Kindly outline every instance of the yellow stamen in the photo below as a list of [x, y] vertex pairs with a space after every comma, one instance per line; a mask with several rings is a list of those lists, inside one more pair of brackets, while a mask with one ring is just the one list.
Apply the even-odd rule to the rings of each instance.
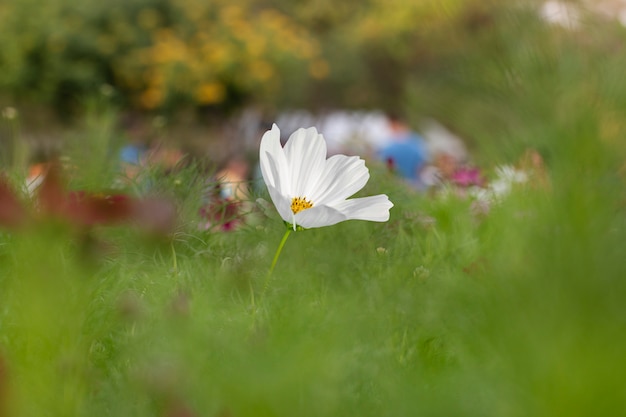
[[303, 210], [309, 209], [309, 208], [313, 207], [313, 204], [305, 198], [299, 197], [293, 197], [292, 200], [291, 205], [291, 209], [294, 215]]

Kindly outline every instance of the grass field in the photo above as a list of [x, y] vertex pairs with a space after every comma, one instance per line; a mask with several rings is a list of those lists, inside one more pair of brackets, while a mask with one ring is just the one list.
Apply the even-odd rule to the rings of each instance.
[[[484, 216], [473, 216], [469, 201], [457, 198], [439, 199], [409, 192], [384, 171], [374, 170], [366, 194], [385, 192], [395, 204], [389, 223], [350, 222], [291, 234], [263, 296], [263, 284], [284, 228], [278, 217], [259, 216], [254, 224], [229, 233], [199, 231], [184, 219], [171, 237], [155, 240], [127, 227], [94, 228], [88, 238], [57, 222], [43, 220], [37, 227], [1, 235], [1, 303], [0, 318], [3, 365], [2, 380], [4, 415], [167, 416], [208, 415], [220, 416], [471, 415], [617, 415], [623, 412], [624, 388], [625, 309], [624, 212], [616, 180], [609, 171], [605, 177], [580, 177], [554, 172], [551, 192], [521, 187]], [[191, 182], [192, 173], [181, 172], [181, 180]]]

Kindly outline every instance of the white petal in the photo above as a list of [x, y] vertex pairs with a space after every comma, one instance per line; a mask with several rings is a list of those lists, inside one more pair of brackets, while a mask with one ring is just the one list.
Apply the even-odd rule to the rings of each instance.
[[326, 161], [326, 144], [323, 138], [314, 127], [306, 129], [300, 128], [291, 135], [284, 148], [284, 153], [289, 164], [292, 197], [307, 197], [313, 190], [319, 178], [323, 171]]
[[389, 220], [389, 210], [393, 205], [386, 195], [381, 195], [345, 200], [337, 204], [316, 206], [298, 213], [295, 217], [296, 224], [305, 228], [312, 228], [330, 226], [343, 221], [350, 220], [363, 220], [381, 222]]
[[[280, 171], [282, 167], [276, 160], [272, 154], [266, 153], [266, 169], [268, 169], [268, 176], [275, 181], [273, 184], [267, 181], [265, 182], [269, 190], [270, 185], [275, 188], [281, 194], [286, 196], [290, 195], [290, 190], [291, 188], [288, 176], [284, 175], [285, 174], [281, 175]], [[283, 168], [282, 171], [286, 171]]]
[[315, 190], [309, 197], [315, 205], [323, 205], [345, 200], [363, 188], [366, 184], [369, 178], [369, 172], [363, 160], [356, 156], [349, 157], [344, 155], [334, 155], [326, 161], [326, 166], [322, 175], [319, 179], [316, 185]]
[[351, 199], [331, 205], [331, 207], [343, 213], [347, 220], [363, 220], [381, 222], [389, 220], [389, 210], [393, 207], [393, 203], [388, 199], [387, 195], [381, 194], [380, 195]]
[[282, 194], [287, 194], [290, 188], [289, 177], [288, 172], [289, 168], [285, 154], [280, 142], [280, 129], [274, 124], [271, 129], [264, 134], [261, 140], [260, 148], [259, 161], [263, 178], [266, 185], [276, 187]]
[[338, 210], [328, 206], [320, 205], [322, 206], [315, 206], [309, 209], [301, 211], [295, 215], [295, 221], [298, 226], [301, 226], [307, 229], [312, 228], [328, 226], [347, 220], [344, 214]]
[[293, 213], [291, 209], [291, 198], [287, 196], [280, 193], [276, 187], [266, 184], [271, 198], [276, 208], [282, 219], [291, 223], [293, 222]]

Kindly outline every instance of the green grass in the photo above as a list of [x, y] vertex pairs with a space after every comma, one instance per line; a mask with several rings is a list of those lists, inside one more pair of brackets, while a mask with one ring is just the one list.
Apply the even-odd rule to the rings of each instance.
[[[260, 298], [265, 277], [285, 226], [277, 219], [263, 219], [258, 225], [229, 233], [206, 233], [184, 225], [170, 241], [154, 242], [124, 228], [92, 231], [115, 249], [85, 262], [83, 242], [59, 225], [45, 224], [31, 231], [2, 235], [1, 316], [3, 360], [7, 363], [10, 415], [175, 416], [191, 410], [198, 415], [268, 416], [529, 415], [617, 415], [622, 412], [624, 351], [624, 213], [615, 194], [580, 180], [580, 193], [569, 192], [555, 182], [553, 193], [518, 191], [479, 221], [470, 214], [469, 202], [453, 199], [443, 201], [409, 193], [376, 169], [367, 193], [385, 191], [395, 203], [389, 223], [348, 222], [332, 227], [294, 233], [287, 242], [264, 297]], [[435, 218], [434, 226], [419, 220], [426, 215]]]

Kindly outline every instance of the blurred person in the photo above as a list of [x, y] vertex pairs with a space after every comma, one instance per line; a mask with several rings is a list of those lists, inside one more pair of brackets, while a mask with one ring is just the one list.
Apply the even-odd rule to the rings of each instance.
[[247, 205], [250, 195], [250, 190], [248, 184], [248, 179], [250, 168], [248, 161], [240, 156], [231, 157], [223, 168], [214, 175], [215, 182], [209, 183], [203, 197], [203, 203], [199, 210], [199, 214], [202, 221], [200, 228], [206, 230], [232, 231], [244, 223], [244, 214], [249, 211]]
[[452, 131], [441, 123], [434, 119], [426, 119], [420, 122], [420, 132], [428, 144], [428, 149], [432, 159], [434, 159], [434, 155], [445, 154], [457, 161], [465, 161], [468, 157], [468, 151], [464, 140], [457, 134]]
[[123, 116], [120, 121], [121, 127], [126, 137], [126, 142], [119, 152], [119, 159], [124, 177], [129, 180], [133, 180], [146, 168], [155, 168], [167, 175], [180, 167], [187, 155], [176, 145], [161, 140], [156, 130], [159, 126], [156, 121], [148, 122], [145, 117], [131, 112]]
[[140, 116], [133, 113], [129, 113], [122, 116], [120, 122], [121, 128], [126, 137], [126, 143], [120, 148], [118, 156], [120, 161], [122, 174], [125, 180], [134, 180], [139, 173], [144, 162], [146, 154], [149, 148], [149, 134], [148, 129]]
[[135, 165], [140, 165], [143, 159], [143, 157], [148, 148], [142, 141], [138, 140], [132, 140], [120, 149], [120, 160], [124, 163]]
[[142, 183], [144, 179], [148, 181], [143, 184], [149, 188], [151, 185], [151, 180], [145, 176], [140, 177], [142, 173], [151, 172], [157, 172], [164, 175], [172, 174], [182, 167], [187, 160], [187, 154], [178, 147], [156, 141], [147, 142], [141, 139], [131, 139], [128, 144], [121, 149], [119, 153], [120, 157], [122, 177], [122, 183]]
[[458, 160], [452, 155], [448, 153], [439, 153], [434, 159], [434, 165], [438, 171], [440, 181], [446, 182], [451, 180], [458, 168], [459, 164]]
[[182, 166], [187, 156], [179, 147], [169, 144], [165, 144], [162, 142], [156, 142], [147, 150], [144, 164], [151, 167], [155, 167], [161, 170], [165, 174], [169, 174], [174, 172]]
[[131, 140], [119, 150], [119, 156], [122, 174], [125, 179], [132, 180], [136, 178], [140, 171], [147, 150], [147, 146], [140, 140]]
[[248, 183], [248, 179], [250, 168], [248, 161], [240, 156], [236, 156], [229, 159], [224, 168], [216, 173], [216, 177], [220, 185], [220, 195], [224, 198], [228, 199], [245, 200], [249, 198], [250, 194]]
[[425, 141], [422, 137], [412, 130], [405, 121], [395, 114], [388, 114], [387, 118], [390, 133], [385, 145], [377, 151], [377, 157], [386, 164], [390, 171], [395, 173], [404, 179], [412, 186], [417, 189], [424, 189], [425, 185], [422, 180], [421, 176], [422, 172], [429, 160], [429, 157]]

